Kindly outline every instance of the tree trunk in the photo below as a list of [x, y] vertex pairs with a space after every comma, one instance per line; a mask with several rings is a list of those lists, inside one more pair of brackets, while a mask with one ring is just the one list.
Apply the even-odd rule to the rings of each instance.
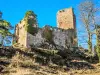
[[97, 29], [96, 34], [96, 43], [97, 41], [96, 47], [96, 51], [98, 56], [99, 62], [100, 64], [100, 33]]
[[92, 53], [92, 37], [91, 33], [88, 33], [88, 47], [89, 53]]
[[98, 56], [99, 62], [100, 64], [100, 48], [99, 43], [98, 41], [96, 51]]

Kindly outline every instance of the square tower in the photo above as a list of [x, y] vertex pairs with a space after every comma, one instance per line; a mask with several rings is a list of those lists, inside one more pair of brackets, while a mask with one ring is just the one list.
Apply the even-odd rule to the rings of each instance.
[[72, 8], [67, 8], [69, 9], [63, 9], [58, 11], [57, 16], [57, 24], [58, 28], [67, 29], [75, 29], [76, 25], [75, 27], [76, 23], [75, 21], [76, 21], [74, 13]]

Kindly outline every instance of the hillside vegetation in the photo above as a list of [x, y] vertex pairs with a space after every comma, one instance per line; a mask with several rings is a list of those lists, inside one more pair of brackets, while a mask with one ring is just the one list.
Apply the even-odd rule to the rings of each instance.
[[10, 47], [6, 48], [0, 48], [1, 51], [0, 56], [0, 74], [3, 75], [80, 75], [81, 74], [86, 75], [84, 74], [88, 75], [91, 74], [96, 75], [100, 73], [99, 71], [100, 69], [100, 65], [94, 64], [91, 62], [98, 62], [98, 58], [96, 61], [96, 57], [93, 57], [77, 49], [75, 50], [67, 50], [63, 51], [53, 50], [49, 50], [40, 48], [36, 49], [37, 48], [26, 49], [22, 47], [21, 46], [19, 50], [19, 46], [15, 45], [15, 48]]

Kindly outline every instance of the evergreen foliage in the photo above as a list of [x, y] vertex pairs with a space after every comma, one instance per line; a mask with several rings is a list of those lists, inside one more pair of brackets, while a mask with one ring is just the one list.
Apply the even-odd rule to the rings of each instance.
[[[5, 39], [5, 37], [13, 35], [8, 31], [13, 28], [10, 23], [10, 22], [7, 21], [2, 19], [2, 18], [0, 20], [0, 33], [2, 37], [2, 42], [1, 40], [2, 47], [3, 45], [4, 40], [8, 42], [10, 42], [10, 40]], [[0, 17], [2, 17], [2, 14], [1, 16]]]
[[11, 30], [11, 26], [10, 23], [5, 20], [0, 20], [0, 34], [4, 37], [11, 34], [9, 31], [10, 28]]

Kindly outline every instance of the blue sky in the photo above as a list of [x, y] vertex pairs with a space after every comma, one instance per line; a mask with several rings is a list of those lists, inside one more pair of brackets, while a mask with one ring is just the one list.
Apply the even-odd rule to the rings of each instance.
[[24, 16], [25, 12], [29, 10], [33, 10], [38, 16], [38, 22], [40, 27], [44, 26], [46, 24], [53, 25], [51, 26], [56, 26], [56, 14], [58, 10], [65, 8], [73, 7], [74, 8], [76, 13], [77, 13], [77, 4], [79, 4], [79, 0], [1, 0], [0, 3], [0, 9], [3, 13], [3, 18], [9, 21], [10, 21], [13, 26], [19, 22]]
[[[43, 27], [44, 25], [48, 24], [55, 27], [57, 26], [56, 21], [56, 14], [58, 10], [66, 8], [72, 7], [74, 8], [74, 12], [76, 16], [77, 30], [80, 29], [79, 15], [78, 6], [78, 4], [83, 0], [1, 0], [0, 3], [0, 9], [3, 13], [3, 19], [7, 20], [8, 21], [14, 26], [24, 17], [26, 11], [31, 10], [32, 10], [36, 13], [38, 17], [37, 17], [38, 19], [39, 27]], [[13, 30], [12, 32], [14, 32]], [[84, 31], [84, 28], [83, 29]]]

